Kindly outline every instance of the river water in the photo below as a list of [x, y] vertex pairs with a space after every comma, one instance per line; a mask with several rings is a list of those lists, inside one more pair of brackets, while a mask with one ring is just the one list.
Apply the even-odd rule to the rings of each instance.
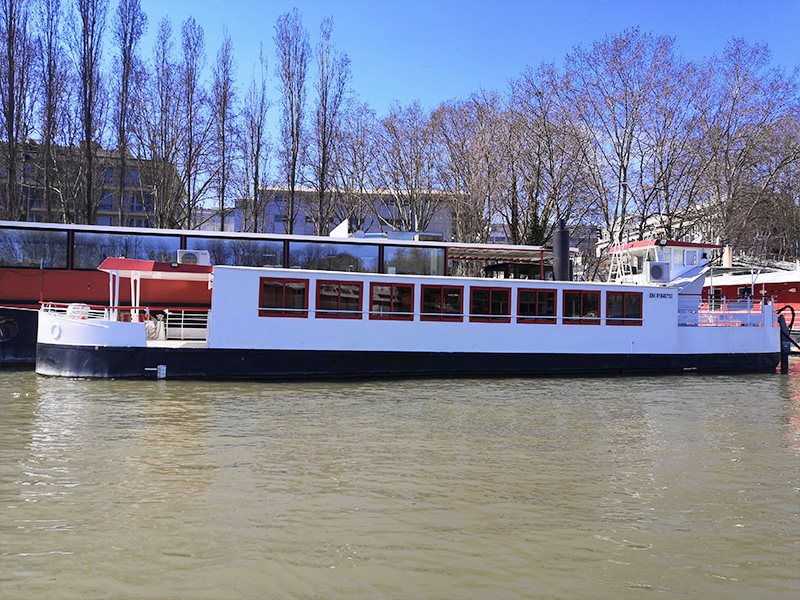
[[798, 599], [800, 588], [800, 365], [794, 360], [791, 375], [387, 381], [293, 383], [61, 380], [12, 371], [0, 372], [0, 592], [3, 599], [255, 599], [308, 598], [331, 599], [624, 599], [629, 598]]

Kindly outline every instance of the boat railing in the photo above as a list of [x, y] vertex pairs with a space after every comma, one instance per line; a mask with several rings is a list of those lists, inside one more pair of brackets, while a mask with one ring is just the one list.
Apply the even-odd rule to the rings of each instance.
[[209, 309], [187, 308], [170, 308], [164, 310], [166, 339], [185, 340], [203, 340], [207, 339]]
[[66, 303], [46, 302], [41, 304], [43, 311], [52, 314], [71, 319], [94, 321], [113, 321], [146, 323], [150, 321], [164, 321], [164, 332], [166, 339], [181, 340], [206, 340], [207, 334], [209, 309], [174, 307], [167, 308], [144, 306], [133, 307], [127, 306], [103, 306], [78, 303]]
[[[77, 320], [101, 320], [105, 321], [114, 320], [110, 317], [115, 309], [119, 311], [122, 307], [112, 307], [86, 304], [82, 303], [67, 303], [43, 302], [41, 305], [41, 310], [48, 313]], [[124, 310], [130, 310], [130, 307], [125, 307]]]
[[699, 296], [683, 297], [683, 302], [679, 302], [679, 315], [678, 322], [679, 326], [737, 326], [760, 327], [765, 325], [765, 316], [772, 316], [771, 299], [738, 298], [733, 300], [726, 298], [719, 298], [703, 299]]

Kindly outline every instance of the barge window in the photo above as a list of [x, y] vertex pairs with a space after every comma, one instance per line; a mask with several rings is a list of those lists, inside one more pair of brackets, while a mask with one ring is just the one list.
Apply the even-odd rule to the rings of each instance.
[[470, 314], [470, 321], [475, 322], [510, 322], [510, 289], [502, 288], [472, 287], [471, 291]]
[[284, 250], [282, 241], [277, 241], [250, 239], [235, 239], [211, 237], [188, 237], [186, 244], [188, 250], [205, 250], [209, 252], [210, 260], [212, 265], [223, 265], [283, 267]]
[[67, 269], [68, 241], [68, 233], [64, 231], [53, 231], [33, 229], [1, 228], [0, 233], [0, 266], [11, 267], [27, 267], [61, 269]]
[[520, 289], [518, 295], [518, 317], [517, 321], [523, 323], [556, 323], [555, 290]]
[[308, 301], [308, 281], [297, 279], [267, 278], [260, 278], [259, 316], [307, 317]]
[[463, 287], [457, 286], [448, 286], [422, 285], [422, 303], [421, 320], [438, 320], [459, 321], [463, 321]]
[[438, 275], [445, 275], [445, 248], [390, 246], [386, 245], [384, 249], [384, 272], [390, 274]]
[[317, 317], [361, 319], [361, 304], [362, 282], [317, 281]]
[[642, 325], [642, 292], [609, 292], [607, 295], [607, 324], [612, 325]]
[[299, 242], [291, 241], [289, 245], [289, 268], [293, 268], [347, 272], [376, 273], [378, 269], [378, 246], [371, 244], [338, 243], [318, 242]]
[[413, 286], [406, 284], [381, 284], [371, 283], [371, 302], [370, 319], [376, 319], [413, 320]]
[[600, 291], [564, 291], [564, 324], [600, 324], [599, 316], [600, 296]]
[[122, 257], [133, 259], [167, 262], [175, 260], [180, 244], [180, 236], [116, 234], [87, 232], [75, 231], [74, 236], [74, 250], [73, 265], [75, 269], [96, 269], [107, 257]]

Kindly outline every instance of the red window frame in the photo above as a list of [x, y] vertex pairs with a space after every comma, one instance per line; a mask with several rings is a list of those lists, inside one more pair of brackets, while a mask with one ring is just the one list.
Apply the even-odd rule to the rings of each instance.
[[[641, 326], [643, 322], [643, 292], [608, 292], [606, 299], [606, 322], [608, 325], [623, 326]], [[622, 315], [611, 315], [612, 306], [611, 299], [612, 294], [622, 296]], [[628, 314], [629, 310], [627, 301], [629, 297], [638, 298], [639, 311], [638, 316], [631, 316]]]
[[[380, 320], [404, 320], [409, 321], [413, 320], [414, 314], [414, 284], [409, 284], [372, 282], [370, 287], [369, 304], [369, 318]], [[376, 311], [373, 304], [376, 287], [386, 287], [390, 288], [389, 292], [390, 304], [388, 312], [382, 312]], [[406, 288], [410, 291], [409, 304], [409, 311], [402, 311], [395, 307], [395, 288]]]
[[[306, 318], [308, 315], [308, 295], [309, 279], [304, 279], [262, 277], [259, 281], [259, 296], [258, 313], [260, 317], [283, 317]], [[282, 287], [282, 306], [266, 307], [264, 305], [265, 296], [264, 291], [265, 289], [264, 284], [268, 282], [279, 283]], [[287, 308], [286, 303], [286, 294], [287, 284], [304, 284], [303, 299], [303, 308]]]
[[[443, 285], [422, 285], [420, 297], [420, 319], [424, 321], [438, 321], [459, 322], [463, 321], [463, 286]], [[426, 292], [432, 292], [438, 290], [440, 294], [440, 313], [425, 312], [425, 304]], [[449, 313], [445, 312], [446, 304], [445, 291], [457, 291], [459, 295], [459, 304], [458, 313]]]
[[[470, 322], [478, 322], [509, 323], [511, 320], [511, 289], [502, 287], [474, 286], [470, 288], [470, 313], [469, 318]], [[488, 292], [488, 306], [489, 314], [475, 313], [475, 292]], [[491, 312], [495, 309], [495, 295], [503, 292], [507, 294], [505, 305], [506, 312], [502, 313], [495, 313]]]
[[[563, 295], [563, 309], [562, 311], [564, 324], [573, 324], [596, 325], [600, 325], [600, 312], [601, 308], [600, 304], [601, 296], [600, 291], [578, 290], [564, 290]], [[567, 295], [580, 294], [579, 315], [569, 315], [568, 310], [571, 305], [571, 301], [568, 301]], [[592, 305], [587, 301], [591, 297], [596, 298], [597, 313], [594, 315], [589, 314]]]
[[[555, 324], [557, 321], [557, 295], [556, 290], [552, 289], [519, 288], [518, 292], [517, 301], [517, 322], [522, 323], [536, 323]], [[535, 293], [535, 299], [533, 303], [536, 313], [535, 315], [522, 315], [521, 309], [522, 297], [526, 293]], [[540, 294], [551, 294], [553, 301], [553, 315], [539, 315]]]
[[[363, 283], [359, 281], [317, 280], [316, 293], [316, 306], [315, 317], [320, 318], [353, 319], [361, 319], [363, 307]], [[357, 287], [358, 291], [358, 307], [355, 311], [347, 309], [342, 310], [342, 285]], [[337, 295], [336, 293], [337, 304], [336, 308], [320, 308], [321, 304], [321, 290], [323, 285], [330, 285], [337, 286]]]

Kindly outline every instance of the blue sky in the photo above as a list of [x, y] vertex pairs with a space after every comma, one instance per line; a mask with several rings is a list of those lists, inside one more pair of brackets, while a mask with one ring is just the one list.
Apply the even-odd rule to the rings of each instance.
[[[153, 38], [162, 17], [170, 17], [177, 43], [181, 24], [190, 15], [204, 28], [208, 63], [213, 64], [225, 25], [231, 36], [238, 68], [237, 79], [242, 86], [249, 82], [262, 41], [272, 77], [275, 54], [273, 39], [276, 17], [297, 6], [314, 45], [322, 18], [334, 17], [333, 44], [351, 58], [354, 91], [382, 116], [394, 99], [405, 105], [417, 99], [430, 110], [446, 99], [465, 98], [479, 89], [505, 91], [509, 80], [517, 77], [529, 66], [536, 66], [543, 61], [559, 61], [577, 45], [590, 46], [594, 41], [634, 26], [655, 34], [675, 36], [678, 51], [691, 60], [721, 52], [733, 36], [767, 43], [773, 54], [773, 64], [789, 71], [800, 66], [800, 0], [328, 0], [141, 0], [150, 24], [142, 48], [143, 57], [150, 58]], [[273, 100], [278, 98], [273, 84]]]

